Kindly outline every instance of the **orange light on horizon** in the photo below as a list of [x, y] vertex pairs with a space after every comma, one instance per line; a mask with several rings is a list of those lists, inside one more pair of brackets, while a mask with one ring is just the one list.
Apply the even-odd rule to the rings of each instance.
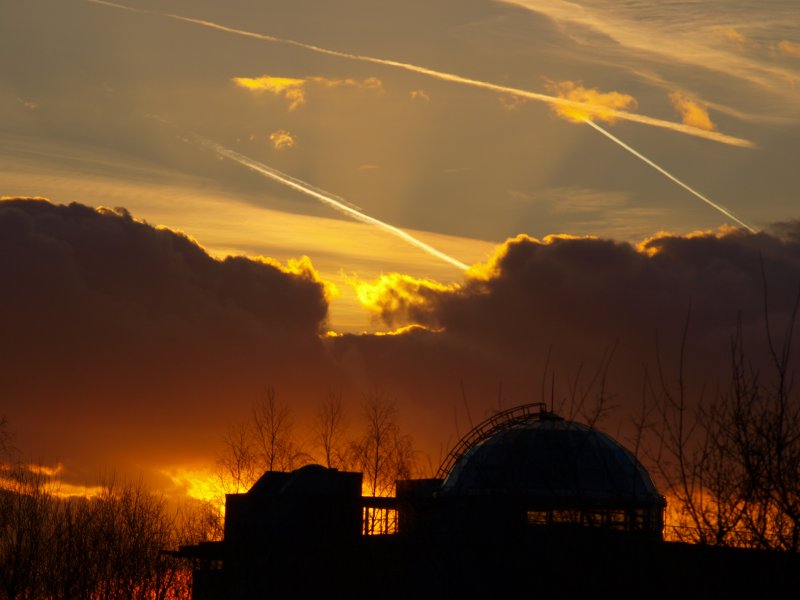
[[[222, 514], [224, 514], [225, 504], [225, 494], [232, 490], [226, 490], [218, 474], [210, 470], [192, 467], [177, 467], [160, 471], [170, 479], [180, 494], [187, 498], [211, 504]], [[240, 492], [245, 490], [234, 490]]]

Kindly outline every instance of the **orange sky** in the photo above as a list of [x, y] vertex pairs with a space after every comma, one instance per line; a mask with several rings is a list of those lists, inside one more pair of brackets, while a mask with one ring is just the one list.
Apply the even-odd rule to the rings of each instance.
[[[563, 2], [464, 0], [393, 2], [299, 0], [291, 3], [130, 0], [135, 12], [84, 0], [32, 0], [4, 5], [0, 28], [0, 196], [50, 199], [0, 202], [0, 410], [31, 462], [55, 467], [68, 485], [95, 485], [105, 469], [142, 473], [159, 489], [184, 490], [213, 464], [226, 424], [243, 418], [267, 385], [291, 403], [304, 436], [315, 405], [333, 389], [342, 393], [353, 418], [363, 394], [380, 389], [398, 400], [404, 425], [419, 441], [421, 465], [436, 464], [460, 434], [495, 408], [553, 397], [567, 413], [613, 348], [609, 379], [614, 407], [605, 429], [625, 441], [631, 414], [640, 405], [643, 371], [656, 363], [656, 340], [670, 368], [691, 305], [689, 373], [697, 390], [725, 381], [728, 339], [739, 317], [755, 351], [763, 347], [762, 256], [776, 330], [790, 308], [798, 277], [796, 157], [800, 148], [798, 17], [781, 1], [766, 10], [746, 1], [735, 15], [709, 2], [685, 15], [672, 3]], [[591, 119], [723, 208], [715, 210], [582, 122]], [[745, 236], [728, 215], [762, 232]]]
[[365, 395], [378, 391], [398, 400], [402, 427], [417, 439], [420, 465], [435, 466], [470, 425], [501, 407], [544, 399], [569, 417], [587, 418], [598, 392], [599, 369], [608, 362], [606, 390], [611, 411], [604, 427], [624, 441], [631, 435], [629, 418], [641, 408], [644, 369], [654, 369], [659, 351], [668, 382], [676, 382], [680, 334], [690, 314], [690, 344], [684, 365], [688, 384], [696, 391], [725, 381], [728, 341], [738, 319], [758, 362], [764, 349], [761, 260], [768, 283], [772, 328], [782, 332], [800, 274], [800, 251], [795, 224], [756, 235], [732, 229], [682, 236], [664, 234], [635, 245], [588, 237], [554, 236], [541, 241], [522, 234], [497, 247], [494, 256], [450, 284], [398, 274], [354, 282], [364, 311], [398, 335], [352, 334], [330, 336], [329, 303], [335, 291], [308, 259], [284, 266], [273, 260], [243, 257], [215, 259], [191, 238], [144, 223], [121, 211], [24, 199], [0, 202], [0, 274], [8, 285], [2, 297], [1, 384], [5, 412], [21, 446], [41, 465], [60, 465], [59, 474], [69, 485], [94, 485], [104, 469], [143, 470], [152, 484], [167, 489], [199, 486], [197, 473], [211, 472], [227, 425], [243, 421], [269, 385], [292, 408], [300, 444], [315, 455], [311, 419], [317, 407], [331, 392], [342, 393], [352, 429], [357, 429], [358, 407]]

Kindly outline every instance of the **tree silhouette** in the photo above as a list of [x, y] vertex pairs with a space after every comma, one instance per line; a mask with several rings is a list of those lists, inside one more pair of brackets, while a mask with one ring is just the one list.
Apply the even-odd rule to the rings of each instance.
[[364, 473], [364, 485], [366, 493], [373, 496], [387, 496], [393, 494], [396, 480], [410, 477], [413, 469], [414, 453], [411, 437], [401, 433], [398, 419], [397, 402], [388, 398], [382, 393], [376, 392], [365, 397], [361, 406], [362, 428], [360, 437], [350, 443], [350, 450], [353, 466]]
[[223, 440], [223, 449], [217, 460], [218, 473], [223, 490], [228, 493], [236, 493], [248, 490], [265, 471], [288, 471], [311, 462], [311, 458], [294, 438], [294, 427], [289, 404], [277, 398], [274, 388], [267, 387], [262, 396], [252, 408], [250, 420], [230, 425]]
[[317, 410], [315, 424], [315, 433], [319, 447], [322, 452], [323, 464], [330, 468], [346, 468], [347, 463], [345, 435], [346, 434], [345, 415], [341, 393], [330, 392], [326, 400], [320, 403]]
[[648, 381], [659, 423], [654, 429], [659, 446], [651, 456], [657, 472], [666, 484], [679, 523], [668, 533], [680, 540], [706, 544], [782, 550], [800, 552], [800, 401], [793, 387], [792, 346], [800, 298], [798, 292], [786, 323], [781, 344], [777, 344], [771, 330], [765, 281], [764, 287], [765, 329], [770, 369], [759, 369], [745, 347], [740, 325], [730, 341], [730, 376], [727, 387], [706, 398], [703, 394], [691, 399], [683, 375], [684, 352], [690, 323], [687, 316], [676, 384], [670, 387], [659, 362], [659, 380], [657, 384]]

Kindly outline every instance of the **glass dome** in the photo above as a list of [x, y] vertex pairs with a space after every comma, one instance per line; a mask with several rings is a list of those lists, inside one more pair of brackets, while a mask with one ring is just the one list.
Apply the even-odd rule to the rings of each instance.
[[512, 423], [470, 447], [457, 459], [444, 482], [440, 493], [464, 495], [485, 494], [507, 494], [558, 498], [571, 497], [584, 500], [625, 500], [661, 502], [661, 498], [647, 472], [631, 453], [607, 435], [590, 427], [549, 414], [532, 421]]

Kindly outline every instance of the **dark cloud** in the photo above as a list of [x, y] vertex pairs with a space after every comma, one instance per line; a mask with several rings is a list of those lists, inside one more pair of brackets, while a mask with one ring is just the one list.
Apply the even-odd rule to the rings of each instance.
[[797, 224], [785, 224], [775, 227], [776, 234], [749, 235], [738, 231], [681, 236], [661, 235], [645, 241], [639, 246], [594, 238], [552, 238], [543, 242], [522, 235], [505, 243], [482, 272], [474, 272], [461, 287], [438, 289], [427, 287], [414, 295], [405, 281], [398, 282], [404, 289], [389, 290], [377, 304], [385, 321], [393, 324], [410, 321], [445, 329], [449, 335], [462, 335], [517, 352], [536, 340], [556, 344], [560, 341], [612, 340], [647, 335], [658, 329], [668, 331], [681, 326], [689, 313], [691, 327], [701, 336], [731, 331], [740, 316], [745, 325], [758, 324], [764, 312], [765, 283], [773, 320], [779, 321], [788, 315], [800, 282], [800, 248]]
[[128, 452], [136, 449], [142, 456], [179, 443], [195, 450], [204, 434], [209, 448], [216, 444], [219, 423], [248, 405], [264, 385], [288, 385], [303, 379], [303, 364], [320, 362], [323, 355], [318, 335], [328, 315], [325, 289], [309, 265], [297, 272], [241, 257], [214, 260], [194, 241], [177, 232], [139, 222], [122, 209], [93, 209], [78, 204], [56, 205], [40, 199], [8, 199], [0, 202], [0, 389], [4, 411], [18, 430], [38, 433], [33, 451], [45, 454]]
[[[387, 364], [376, 356], [398, 353], [389, 361], [398, 364], [401, 354], [419, 359], [404, 374], [410, 398], [421, 381], [446, 380], [451, 391], [437, 390], [451, 409], [460, 405], [458, 382], [466, 382], [475, 403], [473, 409], [483, 417], [503, 401], [507, 406], [528, 401], [553, 400], [567, 412], [575, 399], [591, 388], [590, 398], [600, 390], [596, 376], [611, 355], [606, 382], [620, 421], [627, 420], [640, 404], [645, 369], [655, 376], [659, 359], [668, 384], [676, 384], [683, 328], [688, 325], [684, 371], [694, 397], [726, 386], [730, 360], [730, 341], [739, 323], [754, 367], [769, 370], [764, 318], [766, 297], [775, 344], [781, 345], [800, 284], [800, 248], [797, 223], [774, 227], [773, 232], [754, 235], [732, 230], [689, 236], [659, 235], [636, 246], [601, 239], [551, 238], [543, 242], [522, 235], [505, 243], [483, 270], [473, 270], [462, 286], [436, 288], [403, 278], [385, 278], [375, 304], [386, 322], [395, 325], [414, 321], [439, 332], [378, 339], [352, 339], [348, 342], [368, 348], [368, 360]], [[543, 375], [549, 354], [549, 375]]]
[[604, 427], [625, 437], [625, 424], [640, 405], [645, 368], [655, 374], [658, 353], [667, 383], [675, 385], [682, 333], [688, 317], [685, 374], [692, 398], [725, 386], [729, 362], [729, 344], [739, 322], [754, 366], [767, 368], [764, 317], [764, 280], [772, 330], [779, 345], [800, 284], [800, 225], [785, 223], [755, 236], [733, 230], [685, 237], [661, 234], [637, 246], [600, 239], [551, 238], [543, 242], [524, 236], [506, 241], [487, 265], [472, 269], [459, 287], [388, 275], [370, 296], [387, 323], [422, 325], [395, 335], [351, 335], [322, 338], [327, 306], [324, 288], [309, 263], [295, 271], [247, 258], [211, 259], [199, 245], [178, 233], [136, 221], [123, 210], [91, 209], [80, 205], [58, 206], [42, 200], [6, 200], [0, 204], [0, 394], [2, 409], [21, 436], [20, 445], [47, 461], [61, 460], [73, 481], [98, 474], [85, 471], [128, 461], [151, 465], [176, 464], [196, 457], [211, 462], [227, 423], [242, 419], [267, 384], [293, 404], [301, 443], [311, 438], [307, 416], [330, 389], [344, 394], [351, 424], [355, 424], [358, 401], [375, 390], [400, 400], [403, 423], [434, 468], [459, 435], [497, 408], [534, 401], [553, 401], [561, 411], [580, 418], [579, 403], [591, 407], [606, 363], [605, 391], [616, 408]]

